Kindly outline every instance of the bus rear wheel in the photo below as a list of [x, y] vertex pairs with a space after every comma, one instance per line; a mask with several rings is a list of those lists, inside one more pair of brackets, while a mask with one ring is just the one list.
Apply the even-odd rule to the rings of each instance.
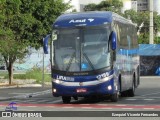
[[133, 81], [132, 86], [132, 88], [131, 89], [127, 91], [127, 93], [129, 97], [134, 97], [135, 95], [135, 86]]
[[66, 104], [70, 103], [71, 99], [71, 97], [69, 96], [62, 96], [63, 103]]

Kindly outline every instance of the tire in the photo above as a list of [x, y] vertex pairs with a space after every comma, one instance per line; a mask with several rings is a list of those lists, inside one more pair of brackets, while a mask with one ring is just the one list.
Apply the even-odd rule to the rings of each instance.
[[119, 98], [119, 97], [118, 93], [114, 93], [116, 94], [111, 95], [111, 101], [113, 102], [117, 102]]
[[135, 86], [133, 81], [132, 86], [132, 88], [127, 91], [128, 95], [128, 97], [134, 97], [135, 95]]
[[62, 100], [64, 104], [69, 104], [71, 100], [71, 97], [69, 96], [62, 96]]

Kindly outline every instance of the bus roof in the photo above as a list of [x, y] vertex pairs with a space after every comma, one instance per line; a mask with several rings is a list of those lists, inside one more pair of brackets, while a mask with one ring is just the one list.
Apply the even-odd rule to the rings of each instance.
[[108, 11], [93, 11], [89, 12], [85, 12], [73, 13], [64, 14], [58, 17], [54, 24], [53, 25], [54, 28], [58, 28], [61, 27], [59, 28], [63, 27], [61, 28], [67, 27], [84, 26], [92, 26], [104, 24], [110, 23], [114, 20], [116, 20], [126, 23], [124, 24], [128, 23], [132, 23], [130, 21], [126, 19], [115, 13]]

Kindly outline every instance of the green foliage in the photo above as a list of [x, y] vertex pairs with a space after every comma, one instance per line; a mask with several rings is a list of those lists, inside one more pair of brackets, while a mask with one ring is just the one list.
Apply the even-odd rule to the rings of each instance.
[[149, 44], [149, 34], [147, 34], [141, 33], [138, 37], [138, 43], [141, 44]]
[[[155, 30], [156, 34], [159, 30], [160, 32], [160, 15], [155, 15], [154, 18], [154, 28], [156, 26]], [[160, 43], [160, 42], [159, 41], [159, 43]]]
[[75, 9], [73, 9], [72, 12], [77, 12], [77, 10]]
[[[47, 34], [51, 32], [52, 27], [51, 27], [56, 18], [68, 9], [70, 8], [69, 3], [63, 3], [63, 0], [35, 0], [31, 1], [27, 0], [21, 0], [22, 2], [21, 8], [20, 9], [23, 14], [31, 15], [29, 19], [32, 24], [31, 25], [26, 32], [29, 33], [25, 36], [27, 40], [31, 41], [32, 45], [32, 46], [39, 47], [40, 44], [41, 46], [42, 38]], [[32, 16], [33, 20], [30, 19]], [[25, 20], [28, 20], [28, 17], [26, 17], [27, 19]], [[35, 23], [34, 21], [35, 19]], [[34, 22], [31, 22], [32, 21]]]
[[43, 45], [42, 44], [42, 38], [51, 31], [52, 27], [51, 27], [56, 18], [70, 7], [69, 3], [63, 3], [63, 0], [12, 0], [0, 0], [0, 52], [3, 57], [9, 72], [9, 84], [11, 84], [11, 80], [13, 75], [12, 73], [13, 67], [13, 63], [17, 60], [15, 59], [20, 59], [22, 58], [28, 53], [27, 48], [29, 46], [36, 47], [34, 48], [38, 48]]
[[157, 44], [160, 44], [160, 37], [155, 37], [154, 41], [156, 45]]
[[84, 7], [84, 11], [96, 11], [97, 9], [97, 5], [93, 3], [89, 4]]
[[[36, 81], [36, 83], [41, 83], [42, 81], [42, 74], [43, 76], [42, 70], [38, 68], [33, 68], [35, 69], [29, 70], [24, 74], [14, 74], [14, 79], [27, 80], [31, 79], [35, 79]], [[51, 80], [51, 75], [49, 74], [44, 74], [44, 81], [46, 82], [50, 82]], [[8, 74], [4, 73], [1, 73], [0, 76], [4, 76], [4, 79], [8, 79]]]
[[[43, 76], [42, 70], [38, 68], [35, 68], [32, 70], [27, 71], [25, 75], [19, 74], [20, 75], [15, 74], [14, 77], [14, 79], [36, 79], [36, 83], [41, 83], [42, 79], [42, 74]], [[51, 79], [51, 75], [49, 74], [45, 74], [44, 76], [44, 80], [45, 82], [49, 82]]]
[[[135, 23], [137, 23], [137, 28], [140, 34], [138, 37], [139, 41], [139, 43], [144, 44], [149, 43], [149, 24], [150, 16], [149, 11], [141, 12], [136, 12], [133, 10], [126, 10], [124, 16], [124, 17], [129, 18]], [[157, 32], [160, 31], [160, 15], [157, 14], [157, 12], [154, 12], [153, 16], [154, 26], [154, 36], [156, 36]], [[156, 37], [154, 38], [155, 43], [158, 43], [156, 44], [160, 43], [159, 40], [156, 39]], [[140, 27], [141, 25], [141, 29]]]
[[117, 0], [105, 0], [103, 1], [98, 4], [94, 4], [92, 3], [85, 6], [84, 9], [86, 11], [111, 11], [121, 14], [121, 9], [123, 5], [123, 3], [121, 1]]
[[52, 29], [51, 26], [57, 17], [67, 10], [69, 7], [70, 9], [69, 3], [63, 3], [63, 0], [46, 0], [48, 1], [40, 0], [32, 0], [34, 1], [28, 0], [4, 0], [2, 6], [0, 18], [2, 18], [3, 19], [2, 24], [1, 24], [4, 29], [11, 29], [11, 30], [14, 34], [16, 39], [14, 40], [19, 41], [29, 41], [31, 46], [33, 46], [37, 47], [41, 46], [42, 39], [46, 34], [50, 33], [51, 29]]
[[[121, 8], [123, 7], [123, 3], [119, 0], [105, 0], [103, 1], [98, 4], [92, 4], [94, 3], [86, 5], [84, 8], [85, 11], [111, 11], [119, 14], [123, 16], [128, 19], [130, 19], [135, 23], [137, 24], [137, 31], [141, 32], [140, 33], [138, 37], [139, 43], [149, 43], [149, 11], [141, 12], [137, 12], [131, 9], [132, 10], [126, 10], [124, 14], [121, 13]], [[156, 37], [157, 32], [160, 31], [160, 15], [158, 15], [155, 11], [154, 14], [154, 33]], [[159, 40], [160, 39], [155, 38], [155, 43], [160, 43]], [[142, 27], [139, 26], [143, 25], [142, 26]]]

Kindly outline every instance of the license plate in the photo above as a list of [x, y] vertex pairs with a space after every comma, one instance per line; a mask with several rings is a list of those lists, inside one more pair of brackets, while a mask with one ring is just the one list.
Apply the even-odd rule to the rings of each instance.
[[88, 91], [84, 88], [79, 88], [78, 90], [77, 88], [77, 93], [84, 93]]

